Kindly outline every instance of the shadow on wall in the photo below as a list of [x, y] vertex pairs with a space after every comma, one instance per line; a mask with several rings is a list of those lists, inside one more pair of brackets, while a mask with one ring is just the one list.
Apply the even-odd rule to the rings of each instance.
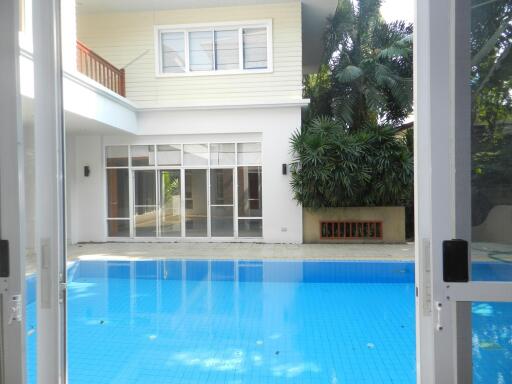
[[473, 241], [480, 242], [493, 242], [512, 243], [512, 205], [499, 205], [492, 208], [484, 221], [480, 225], [474, 226], [472, 231]]

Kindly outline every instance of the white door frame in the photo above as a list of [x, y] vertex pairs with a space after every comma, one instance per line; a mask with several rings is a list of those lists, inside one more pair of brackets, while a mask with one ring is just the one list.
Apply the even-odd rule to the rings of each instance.
[[61, 0], [40, 0], [33, 3], [34, 37], [34, 105], [36, 184], [36, 232], [38, 258], [37, 313], [38, 328], [37, 337], [37, 371], [39, 384], [63, 384], [67, 383], [66, 356], [66, 262], [65, 203], [65, 138], [63, 104], [63, 81], [60, 18]]
[[472, 382], [471, 327], [471, 301], [512, 301], [512, 284], [489, 282], [443, 283], [442, 241], [460, 237], [471, 242], [471, 165], [470, 112], [471, 104], [469, 84], [470, 62], [469, 40], [470, 32], [470, 0], [416, 0], [414, 50], [415, 64], [415, 194], [416, 216], [416, 259], [417, 379], [420, 384], [448, 383], [467, 384]]
[[[0, 4], [0, 123], [0, 238], [9, 241], [10, 255], [10, 276], [0, 280], [1, 315], [0, 320], [0, 383], [25, 383], [26, 378], [25, 359], [25, 282], [25, 240], [24, 185], [23, 134], [19, 77], [19, 0], [2, 0]], [[22, 298], [18, 303], [21, 307], [21, 318], [13, 315], [13, 297]]]

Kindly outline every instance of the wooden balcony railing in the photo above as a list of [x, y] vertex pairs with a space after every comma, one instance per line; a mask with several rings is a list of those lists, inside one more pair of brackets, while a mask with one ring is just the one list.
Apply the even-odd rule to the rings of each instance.
[[77, 41], [77, 68], [79, 72], [85, 75], [109, 89], [124, 97], [126, 96], [125, 87], [125, 70], [117, 68], [90, 49], [81, 42]]

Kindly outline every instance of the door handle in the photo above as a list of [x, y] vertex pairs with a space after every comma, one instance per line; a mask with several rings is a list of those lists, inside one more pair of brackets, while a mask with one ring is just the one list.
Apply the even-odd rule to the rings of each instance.
[[6, 240], [0, 240], [0, 278], [5, 278], [9, 277], [10, 273], [10, 269], [9, 264], [10, 260], [9, 249], [9, 242]]

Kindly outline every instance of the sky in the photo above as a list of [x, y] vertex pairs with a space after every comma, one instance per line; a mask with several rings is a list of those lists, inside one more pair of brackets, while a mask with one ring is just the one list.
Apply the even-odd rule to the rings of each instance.
[[381, 9], [381, 13], [384, 19], [389, 22], [397, 20], [404, 20], [409, 22], [413, 22], [414, 16], [414, 0], [383, 0]]

